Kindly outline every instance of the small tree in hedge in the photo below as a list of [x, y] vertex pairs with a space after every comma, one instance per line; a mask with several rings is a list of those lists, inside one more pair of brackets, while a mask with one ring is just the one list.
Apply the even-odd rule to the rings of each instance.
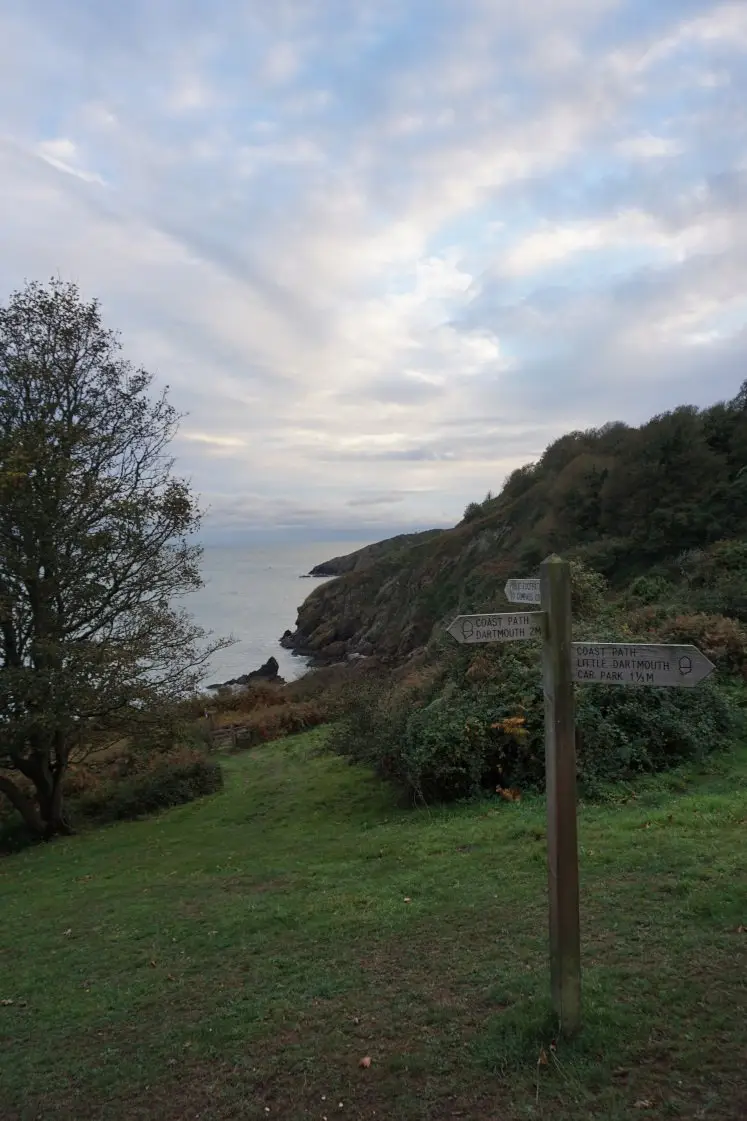
[[[47, 288], [33, 282], [0, 309], [0, 792], [11, 801], [34, 833], [45, 838], [70, 830], [63, 803], [63, 780], [70, 761], [78, 755], [108, 746], [201, 681], [204, 663], [225, 641], [205, 642], [206, 634], [173, 605], [175, 598], [202, 585], [198, 568], [202, 550], [187, 540], [199, 525], [199, 511], [186, 481], [175, 477], [166, 450], [180, 419], [163, 395], [150, 398], [151, 375], [121, 359], [118, 337], [102, 325], [98, 302], [84, 302], [75, 286], [54, 280]], [[35, 798], [27, 796], [27, 782], [33, 786]]]

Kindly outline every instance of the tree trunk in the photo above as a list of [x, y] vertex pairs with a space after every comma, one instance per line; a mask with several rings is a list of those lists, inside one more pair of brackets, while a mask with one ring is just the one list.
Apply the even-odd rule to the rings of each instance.
[[30, 832], [36, 837], [43, 838], [46, 833], [45, 824], [40, 814], [39, 809], [35, 802], [31, 799], [8, 777], [0, 774], [0, 793], [4, 794], [21, 816]]
[[41, 814], [44, 824], [44, 837], [48, 840], [57, 835], [70, 835], [74, 832], [64, 812], [63, 801], [63, 785], [64, 769], [60, 768], [53, 773], [50, 785], [45, 783], [46, 790], [38, 789], [39, 802]]
[[37, 795], [36, 801], [30, 798], [7, 776], [0, 774], [0, 793], [4, 794], [19, 813], [33, 836], [47, 840], [57, 835], [71, 835], [74, 831], [64, 811], [63, 792], [63, 783], [64, 769], [50, 774], [35, 770], [33, 774], [28, 776], [34, 784]]

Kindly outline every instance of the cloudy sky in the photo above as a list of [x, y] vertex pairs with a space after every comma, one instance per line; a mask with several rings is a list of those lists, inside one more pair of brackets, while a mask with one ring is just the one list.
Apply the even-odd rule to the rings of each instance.
[[100, 298], [107, 323], [121, 330], [127, 355], [167, 383], [185, 418], [175, 452], [210, 509], [207, 532], [215, 537], [278, 528], [321, 538], [340, 530], [371, 538], [408, 527], [454, 523], [465, 507], [564, 432], [620, 418], [634, 424], [685, 401], [701, 405], [735, 394], [747, 370], [747, 2], [741, 0], [179, 0], [0, 0], [0, 299], [27, 280], [59, 275]]

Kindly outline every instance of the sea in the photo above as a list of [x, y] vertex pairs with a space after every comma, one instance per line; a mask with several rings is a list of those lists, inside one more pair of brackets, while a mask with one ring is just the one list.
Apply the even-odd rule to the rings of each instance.
[[210, 662], [204, 682], [204, 686], [229, 680], [258, 668], [272, 655], [278, 660], [280, 676], [289, 681], [300, 676], [307, 670], [307, 661], [280, 646], [279, 639], [286, 630], [295, 628], [298, 607], [318, 584], [327, 582], [324, 578], [303, 578], [314, 566], [332, 558], [352, 552], [371, 541], [351, 542], [339, 541], [329, 542], [218, 546], [205, 546], [201, 568], [205, 587], [180, 599], [179, 606], [187, 610], [200, 626], [218, 636], [233, 636], [237, 641], [235, 645], [218, 652]]

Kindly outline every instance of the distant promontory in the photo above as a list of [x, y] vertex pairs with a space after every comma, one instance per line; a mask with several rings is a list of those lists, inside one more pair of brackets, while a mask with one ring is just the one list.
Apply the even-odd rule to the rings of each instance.
[[351, 553], [332, 558], [313, 567], [307, 575], [311, 577], [335, 577], [351, 572], [361, 571], [382, 558], [403, 549], [423, 543], [444, 532], [444, 530], [434, 529], [420, 532], [400, 535], [365, 546]]

